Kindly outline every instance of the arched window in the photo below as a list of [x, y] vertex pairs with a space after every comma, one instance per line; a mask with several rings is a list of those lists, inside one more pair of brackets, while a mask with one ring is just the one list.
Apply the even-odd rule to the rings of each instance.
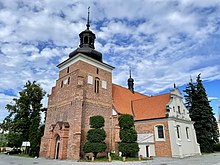
[[155, 139], [157, 141], [165, 141], [164, 126], [162, 125], [157, 125], [154, 127]]
[[180, 139], [181, 138], [180, 135], [180, 126], [178, 124], [176, 127], [177, 134], [177, 138]]
[[96, 77], [95, 79], [94, 90], [95, 93], [99, 93], [99, 85], [100, 83], [99, 78]]
[[68, 85], [70, 82], [70, 77], [68, 77]]
[[55, 153], [55, 159], [58, 159], [59, 158], [59, 154], [60, 142], [60, 136], [58, 135], [56, 139]]
[[163, 127], [164, 126], [161, 125], [157, 126], [158, 134], [158, 138], [164, 138], [164, 134]]
[[188, 140], [189, 138], [189, 127], [186, 127], [186, 136]]
[[61, 89], [63, 86], [63, 81], [61, 81]]
[[180, 108], [180, 106], [178, 106], [178, 113], [181, 113]]
[[87, 44], [88, 44], [88, 36], [85, 36], [84, 39], [84, 43]]

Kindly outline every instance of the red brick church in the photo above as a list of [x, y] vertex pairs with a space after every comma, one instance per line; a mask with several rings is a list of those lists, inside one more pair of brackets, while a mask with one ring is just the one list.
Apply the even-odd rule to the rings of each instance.
[[134, 91], [134, 80], [130, 77], [128, 80], [128, 89], [112, 83], [112, 70], [115, 68], [103, 62], [102, 57], [102, 53], [95, 50], [94, 44], [96, 36], [90, 29], [89, 18], [86, 27], [86, 29], [79, 34], [80, 40], [80, 44], [78, 48], [69, 54], [69, 58], [58, 65], [59, 71], [59, 77], [56, 82], [56, 86], [52, 88], [52, 91], [48, 98], [48, 107], [44, 135], [41, 140], [40, 153], [41, 157], [56, 159], [73, 159], [77, 160], [83, 157], [82, 146], [86, 139], [86, 132], [90, 129], [89, 118], [95, 115], [102, 115], [105, 119], [105, 130], [107, 135], [106, 139], [107, 147], [106, 153], [112, 151], [118, 152], [117, 144], [120, 142], [119, 135], [119, 128], [117, 124], [118, 115], [123, 114], [133, 114], [135, 121], [135, 128], [138, 134], [139, 154], [144, 157], [155, 156], [178, 157], [182, 157], [200, 154], [199, 144], [197, 142], [194, 127], [187, 110], [184, 105], [182, 99], [181, 94], [176, 87], [168, 93], [156, 96], [147, 96]]

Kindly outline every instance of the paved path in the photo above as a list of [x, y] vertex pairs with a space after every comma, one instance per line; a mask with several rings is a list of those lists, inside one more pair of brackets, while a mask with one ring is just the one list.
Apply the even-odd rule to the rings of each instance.
[[1, 154], [0, 155], [0, 165], [96, 165], [94, 164], [101, 165], [108, 165], [112, 164], [117, 165], [220, 165], [220, 152], [218, 153], [208, 154], [200, 156], [190, 157], [182, 159], [166, 158], [154, 158], [154, 160], [143, 161], [137, 162], [126, 162], [114, 161], [110, 163], [108, 162], [105, 163], [101, 162], [96, 163], [88, 162], [79, 162], [67, 160], [50, 160], [42, 158], [35, 159], [33, 158], [27, 158], [16, 156], [12, 156]]

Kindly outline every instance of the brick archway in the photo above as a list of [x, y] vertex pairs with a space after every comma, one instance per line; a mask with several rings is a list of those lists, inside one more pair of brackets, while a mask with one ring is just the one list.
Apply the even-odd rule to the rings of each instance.
[[57, 135], [55, 143], [55, 157], [54, 155], [55, 159], [57, 159], [59, 158], [60, 146], [60, 137], [61, 136]]
[[67, 157], [67, 146], [69, 135], [69, 126], [68, 122], [57, 122], [56, 124], [52, 124], [51, 127], [51, 137], [50, 150], [49, 157], [53, 159], [66, 159]]

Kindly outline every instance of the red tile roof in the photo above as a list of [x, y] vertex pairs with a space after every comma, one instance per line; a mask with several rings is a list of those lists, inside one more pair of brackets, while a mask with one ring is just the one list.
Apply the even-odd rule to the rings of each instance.
[[137, 120], [141, 120], [157, 118], [165, 117], [166, 113], [166, 106], [169, 102], [170, 100], [170, 95], [169, 93], [156, 96], [148, 96], [141, 94], [137, 92], [133, 93], [130, 90], [120, 86], [113, 84], [112, 87], [113, 105], [118, 113], [123, 114], [130, 114], [134, 115], [134, 119]]
[[115, 84], [112, 84], [112, 91], [113, 101], [113, 105], [116, 109], [117, 112], [121, 114], [132, 114], [131, 103], [132, 100], [143, 99], [141, 98], [145, 98], [149, 97], [142, 94], [136, 92], [132, 93], [129, 89], [119, 86]]

